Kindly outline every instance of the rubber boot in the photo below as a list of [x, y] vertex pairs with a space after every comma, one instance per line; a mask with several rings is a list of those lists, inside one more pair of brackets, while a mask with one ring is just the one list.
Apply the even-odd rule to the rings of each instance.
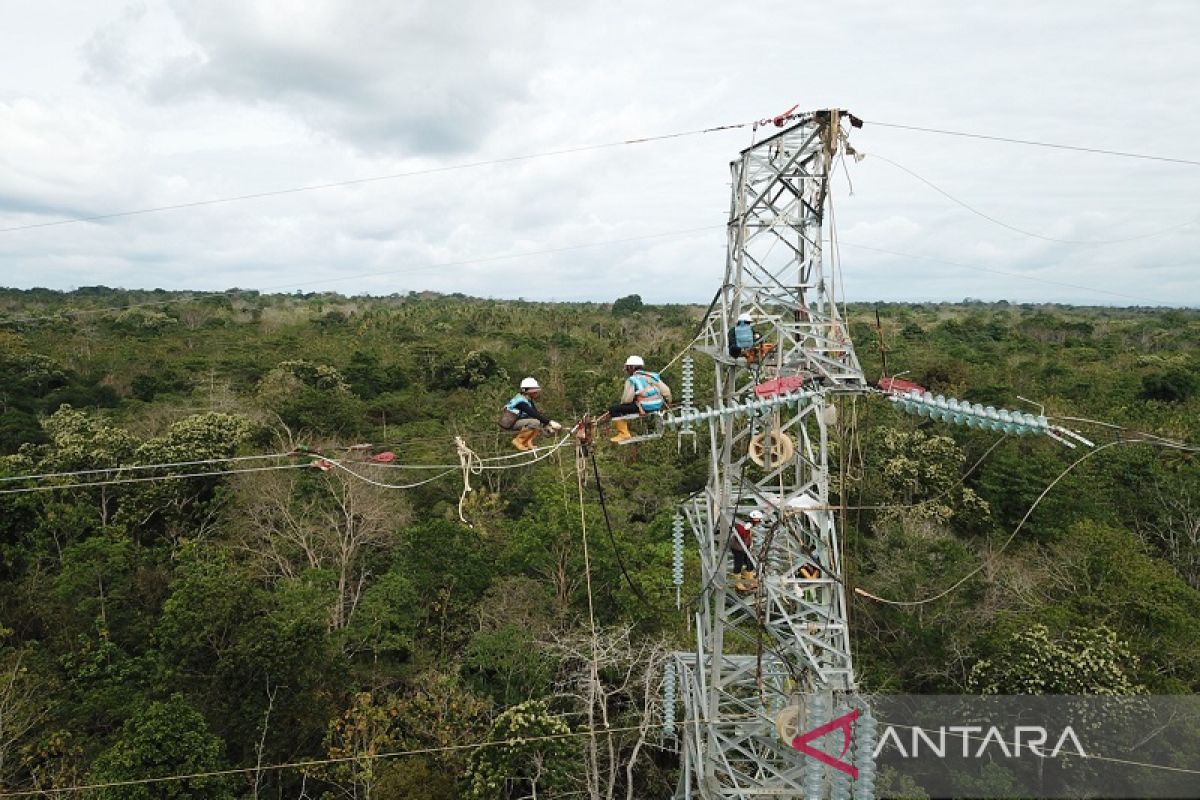
[[738, 589], [741, 591], [758, 591], [758, 582], [754, 574], [754, 570], [744, 570], [738, 582]]
[[532, 449], [532, 439], [536, 435], [537, 431], [533, 429], [524, 429], [513, 438], [512, 443], [515, 448], [520, 451], [528, 451]]
[[619, 444], [631, 438], [633, 438], [629, 429], [628, 422], [624, 420], [614, 420], [612, 423], [617, 432], [616, 436], [610, 437], [610, 442]]

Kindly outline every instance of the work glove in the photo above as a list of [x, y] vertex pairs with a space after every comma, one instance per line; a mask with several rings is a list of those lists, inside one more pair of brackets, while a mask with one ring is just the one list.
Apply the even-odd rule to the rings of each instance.
[[551, 432], [556, 433], [562, 429], [562, 425], [556, 421], [551, 420], [548, 427]]

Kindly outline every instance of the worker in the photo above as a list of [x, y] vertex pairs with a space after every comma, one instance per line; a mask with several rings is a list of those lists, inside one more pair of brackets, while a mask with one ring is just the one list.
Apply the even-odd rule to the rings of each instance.
[[753, 328], [753, 317], [746, 312], [738, 316], [735, 326], [728, 331], [728, 350], [730, 357], [739, 358], [745, 350], [751, 349], [758, 341]]
[[748, 516], [749, 522], [734, 522], [734, 535], [729, 543], [733, 554], [733, 572], [736, 579], [735, 588], [741, 591], [750, 591], [756, 588], [755, 575], [749, 555], [753, 545], [753, 530], [762, 522], [764, 515], [760, 510], [756, 509], [750, 512]]
[[[672, 398], [670, 389], [657, 373], [645, 371], [645, 362], [640, 356], [632, 355], [626, 361], [624, 367], [626, 378], [621, 402], [611, 406], [608, 413], [612, 417], [651, 413], [663, 410], [670, 402]], [[609, 440], [618, 444], [633, 437], [626, 421], [621, 419], [613, 419], [613, 425], [618, 433]]]
[[753, 327], [753, 317], [748, 313], [743, 313], [738, 316], [735, 326], [728, 331], [728, 351], [730, 356], [734, 358], [744, 358], [749, 366], [758, 362], [775, 349], [776, 345], [771, 343], [765, 343], [762, 336], [756, 334]]
[[544, 427], [553, 433], [561, 430], [561, 425], [538, 411], [535, 402], [542, 388], [534, 377], [525, 377], [520, 384], [520, 391], [506, 405], [500, 416], [500, 426], [507, 430], [518, 430], [517, 434], [512, 440], [513, 447], [521, 451], [527, 451], [533, 449], [533, 443]]

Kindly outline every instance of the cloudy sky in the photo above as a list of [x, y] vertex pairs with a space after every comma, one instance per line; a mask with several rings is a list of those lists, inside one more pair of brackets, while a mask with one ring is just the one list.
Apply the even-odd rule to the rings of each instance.
[[[868, 121], [852, 140], [868, 157], [838, 177], [834, 195], [847, 294], [858, 300], [988, 300], [1200, 305], [1200, 166], [1072, 152], [920, 133], [873, 124], [886, 122], [1199, 160], [1200, 2], [1102, 0], [1011, 3], [919, 0], [904, 2], [519, 2], [268, 0], [0, 1], [0, 285], [61, 288], [98, 284], [132, 288], [317, 290], [382, 293], [427, 289], [500, 297], [608, 300], [634, 292], [654, 302], [708, 301], [722, 277], [729, 160], [751, 140], [748, 128], [438, 172], [440, 168], [757, 120], [789, 109], [846, 108]], [[426, 174], [76, 224], [29, 228], [39, 223], [413, 172]], [[912, 174], [980, 212], [972, 213]]]

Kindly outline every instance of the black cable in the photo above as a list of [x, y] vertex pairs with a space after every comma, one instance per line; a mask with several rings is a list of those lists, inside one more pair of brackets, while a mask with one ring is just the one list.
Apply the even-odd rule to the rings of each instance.
[[596, 484], [598, 499], [602, 512], [607, 533], [621, 572], [626, 582], [642, 604], [650, 611], [658, 615], [665, 614], [666, 610], [659, 607], [650, 602], [636, 582], [630, 576], [625, 564], [621, 550], [616, 540], [612, 527], [600, 474], [596, 461], [595, 448], [591, 447], [589, 451], [589, 458], [591, 463], [592, 471]]

